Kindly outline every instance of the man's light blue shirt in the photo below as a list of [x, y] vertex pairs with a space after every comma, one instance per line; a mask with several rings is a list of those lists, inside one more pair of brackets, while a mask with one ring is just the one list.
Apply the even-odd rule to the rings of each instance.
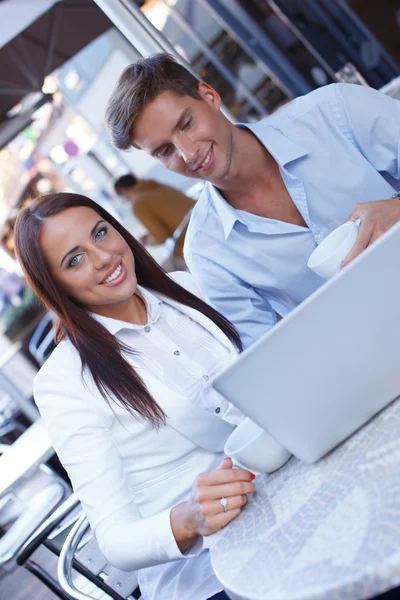
[[321, 88], [293, 101], [257, 124], [238, 125], [252, 131], [277, 161], [283, 180], [292, 199], [307, 224], [307, 228], [237, 210], [227, 203], [217, 189], [208, 183], [193, 211], [185, 242], [185, 257], [190, 270], [199, 281], [208, 300], [237, 327], [245, 346], [249, 346], [276, 322], [276, 313], [285, 316], [324, 282], [307, 268], [307, 260], [314, 249], [332, 230], [346, 220], [357, 203], [390, 198], [400, 187], [400, 102], [370, 88], [356, 85], [338, 83]]

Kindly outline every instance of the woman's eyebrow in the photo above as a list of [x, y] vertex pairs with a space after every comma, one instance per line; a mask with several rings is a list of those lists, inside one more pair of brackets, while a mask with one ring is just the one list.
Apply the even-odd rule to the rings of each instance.
[[[75, 246], [66, 253], [63, 257], [60, 263], [60, 267], [61, 267], [66, 258], [72, 253], [76, 252], [79, 248], [79, 246]], [[92, 236], [100, 223], [104, 222], [103, 218], [94, 225], [90, 232], [91, 237]]]

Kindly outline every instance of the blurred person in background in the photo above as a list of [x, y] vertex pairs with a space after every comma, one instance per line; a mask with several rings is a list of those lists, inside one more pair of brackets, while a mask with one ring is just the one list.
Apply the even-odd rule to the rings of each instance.
[[[136, 217], [149, 232], [139, 240], [144, 244], [155, 245], [161, 244], [171, 237], [183, 220], [186, 214], [193, 208], [194, 202], [179, 190], [152, 180], [140, 180], [132, 174], [126, 174], [118, 179], [114, 185], [116, 193], [129, 202]], [[186, 227], [177, 241], [174, 252], [174, 258], [178, 268], [184, 268], [183, 247], [186, 231]]]
[[14, 306], [19, 306], [25, 289], [25, 283], [22, 277], [18, 276], [16, 273], [8, 271], [4, 268], [0, 268], [0, 294], [6, 299], [7, 303], [11, 304]]

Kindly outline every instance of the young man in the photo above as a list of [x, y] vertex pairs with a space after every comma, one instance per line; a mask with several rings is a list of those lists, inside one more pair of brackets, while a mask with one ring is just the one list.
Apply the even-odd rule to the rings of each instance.
[[276, 322], [276, 312], [283, 317], [322, 284], [323, 280], [307, 268], [308, 257], [324, 237], [345, 220], [362, 219], [357, 243], [345, 262], [347, 263], [400, 219], [400, 102], [372, 89], [350, 84], [333, 84], [296, 99], [256, 124], [233, 125], [220, 111], [221, 99], [217, 92], [205, 82], [200, 82], [168, 55], [159, 54], [132, 65], [124, 71], [110, 99], [106, 116], [114, 144], [122, 150], [133, 146], [149, 153], [172, 171], [209, 182], [194, 209], [185, 242], [185, 257], [191, 271], [199, 280], [210, 302], [236, 325], [246, 347]]
[[[117, 194], [123, 197], [129, 202], [136, 217], [149, 232], [142, 241], [151, 245], [161, 244], [168, 238], [172, 237], [188, 212], [193, 208], [194, 202], [178, 190], [152, 180], [139, 180], [131, 173], [121, 177], [113, 184]], [[175, 262], [184, 268], [183, 249], [186, 227], [179, 237], [175, 247], [174, 256]]]

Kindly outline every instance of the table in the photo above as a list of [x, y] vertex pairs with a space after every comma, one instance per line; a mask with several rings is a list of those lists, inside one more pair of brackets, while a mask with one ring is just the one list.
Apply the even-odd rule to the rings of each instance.
[[369, 598], [400, 585], [400, 400], [396, 400], [345, 442], [315, 465], [307, 466], [294, 457], [276, 473], [256, 478], [257, 491], [239, 517], [224, 529], [210, 537], [211, 562], [216, 575], [232, 600], [353, 600]]
[[39, 418], [35, 423], [28, 428], [4, 453], [0, 458], [0, 498], [11, 490], [14, 485], [20, 481], [22, 477], [27, 477], [36, 470], [39, 465], [50, 459], [54, 452], [50, 439], [44, 428], [42, 421]]

